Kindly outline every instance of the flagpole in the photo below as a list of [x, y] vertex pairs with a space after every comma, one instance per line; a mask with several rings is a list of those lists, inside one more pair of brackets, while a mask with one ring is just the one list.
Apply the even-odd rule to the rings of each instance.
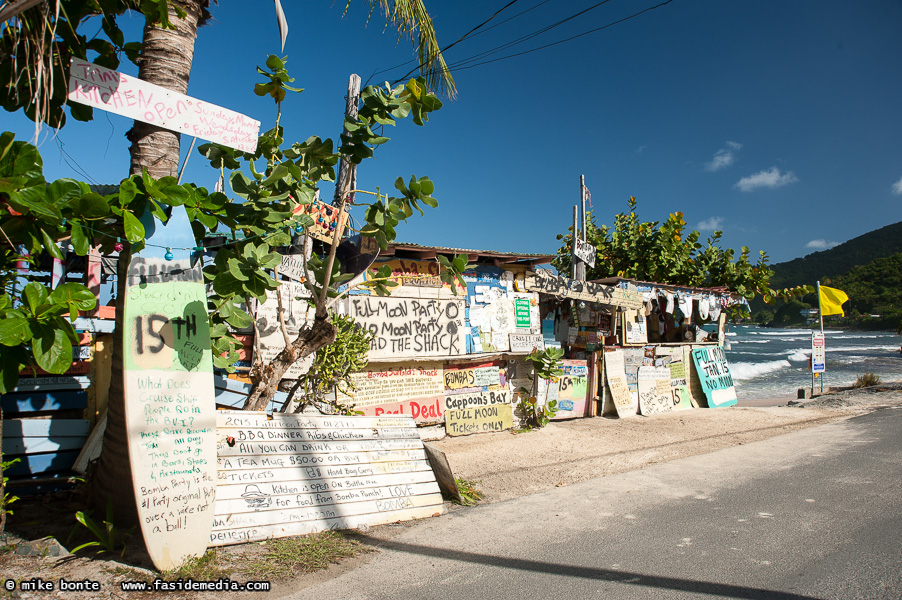
[[[820, 327], [820, 331], [824, 340], [824, 345], [825, 363], [826, 361], [826, 347], [824, 334], [823, 317], [821, 302], [820, 286], [820, 282], [818, 280], [817, 283], [818, 311], [819, 315]], [[825, 373], [821, 373], [820, 390], [823, 394], [823, 380]], [[813, 360], [813, 354], [812, 356], [812, 362]]]

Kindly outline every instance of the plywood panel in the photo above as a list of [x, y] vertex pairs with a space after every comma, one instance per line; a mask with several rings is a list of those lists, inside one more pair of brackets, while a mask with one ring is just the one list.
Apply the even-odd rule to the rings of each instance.
[[412, 417], [361, 417], [290, 415], [278, 414], [269, 420], [264, 412], [222, 411], [218, 414], [217, 445], [219, 471], [214, 525], [209, 544], [216, 546], [312, 532], [335, 527], [350, 528], [444, 513], [440, 492]]

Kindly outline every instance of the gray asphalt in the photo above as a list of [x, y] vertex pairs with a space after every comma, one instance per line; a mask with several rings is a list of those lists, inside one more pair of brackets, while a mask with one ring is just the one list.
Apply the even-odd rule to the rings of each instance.
[[519, 600], [558, 598], [630, 598], [902, 599], [902, 409], [885, 409], [858, 418], [586, 482], [506, 502], [459, 510], [403, 529], [390, 540], [363, 539], [382, 549], [363, 565], [291, 595], [295, 599], [515, 598]]

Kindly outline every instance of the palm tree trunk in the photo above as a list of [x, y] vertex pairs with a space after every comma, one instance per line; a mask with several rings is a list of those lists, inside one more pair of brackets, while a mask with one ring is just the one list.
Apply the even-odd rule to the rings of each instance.
[[[108, 420], [100, 460], [93, 482], [93, 505], [102, 510], [108, 498], [112, 498], [116, 526], [131, 525], [138, 520], [134, 494], [130, 492], [132, 476], [128, 455], [128, 442], [125, 423], [122, 321], [127, 269], [132, 255], [128, 243], [120, 253], [117, 274], [116, 334], [113, 348]], [[208, 0], [169, 0], [170, 21], [175, 29], [165, 29], [151, 25], [145, 26], [139, 63], [139, 79], [182, 93], [187, 93], [199, 20], [208, 4]], [[136, 120], [128, 136], [131, 141], [131, 173], [141, 173], [144, 167], [153, 178], [176, 175], [179, 161], [180, 135]], [[176, 16], [175, 5], [188, 14], [184, 19]]]
[[[170, 21], [175, 29], [166, 29], [153, 25], [145, 25], [139, 64], [139, 79], [181, 93], [187, 93], [199, 20], [207, 3], [203, 0], [170, 0]], [[143, 167], [155, 178], [176, 175], [179, 162], [180, 134], [136, 120], [128, 138], [133, 142], [130, 149], [131, 161], [131, 173], [141, 173]], [[188, 13], [184, 19], [176, 17], [174, 6]]]

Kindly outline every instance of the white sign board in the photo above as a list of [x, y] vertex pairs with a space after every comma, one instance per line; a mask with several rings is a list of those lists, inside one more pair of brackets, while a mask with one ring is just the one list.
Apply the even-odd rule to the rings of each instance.
[[236, 411], [218, 411], [217, 443], [218, 477], [213, 528], [208, 540], [211, 547], [304, 534], [325, 530], [356, 528], [442, 514], [445, 510], [440, 492], [413, 420], [410, 416], [371, 417], [276, 414], [271, 420], [262, 412]]
[[511, 353], [530, 353], [537, 347], [540, 351], [545, 349], [543, 334], [509, 334]]
[[69, 100], [163, 128], [197, 137], [246, 152], [256, 152], [260, 122], [241, 114], [144, 81], [135, 77], [102, 67], [78, 58], [72, 58], [70, 63]]
[[811, 371], [814, 373], [825, 373], [825, 337], [823, 333], [819, 332], [812, 332], [812, 348]]
[[592, 245], [576, 237], [574, 251], [575, 256], [583, 261], [590, 267], [594, 267], [595, 265], [596, 248]]

